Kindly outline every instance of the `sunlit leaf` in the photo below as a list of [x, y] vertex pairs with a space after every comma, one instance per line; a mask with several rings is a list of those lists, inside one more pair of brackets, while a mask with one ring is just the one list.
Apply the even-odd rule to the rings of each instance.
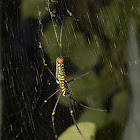
[[[81, 131], [83, 135], [86, 139], [87, 140], [91, 140], [91, 139], [93, 140], [94, 136], [95, 138], [96, 127], [94, 123], [88, 122], [79, 122], [81, 123], [77, 123], [77, 124]], [[73, 125], [71, 126], [66, 130], [59, 136], [59, 140], [80, 140], [84, 139], [82, 137], [76, 128], [76, 127], [77, 126]]]

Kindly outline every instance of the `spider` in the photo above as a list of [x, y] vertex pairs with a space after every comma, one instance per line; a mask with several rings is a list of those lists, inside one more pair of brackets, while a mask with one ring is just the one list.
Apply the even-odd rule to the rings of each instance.
[[[55, 79], [56, 79], [56, 83], [59, 85], [59, 89], [50, 96], [45, 100], [44, 101], [43, 105], [52, 97], [57, 93], [60, 91], [60, 93], [58, 97], [52, 112], [51, 119], [52, 117], [52, 121], [53, 131], [55, 135], [56, 140], [58, 140], [58, 138], [55, 128], [54, 117], [56, 110], [57, 106], [61, 96], [67, 97], [68, 99], [69, 108], [70, 114], [77, 129], [80, 134], [83, 138], [85, 140], [86, 140], [78, 126], [75, 119], [71, 105], [70, 100], [72, 100], [81, 106], [85, 108], [99, 111], [107, 111], [105, 110], [104, 110], [92, 108], [82, 104], [76, 100], [72, 97], [72, 93], [69, 88], [68, 85], [69, 83], [78, 79], [88, 74], [88, 72], [84, 74], [79, 76], [79, 77], [72, 79], [68, 81], [67, 82], [65, 73], [64, 64], [64, 60], [62, 56], [61, 50], [62, 46], [61, 42], [62, 32], [62, 27], [61, 25], [60, 41], [59, 48], [60, 46], [60, 57], [57, 57], [56, 62], [56, 77], [53, 73], [49, 68], [45, 62], [44, 57], [42, 58], [43, 60], [44, 65]], [[39, 47], [43, 52], [42, 48], [41, 44], [40, 43]]]

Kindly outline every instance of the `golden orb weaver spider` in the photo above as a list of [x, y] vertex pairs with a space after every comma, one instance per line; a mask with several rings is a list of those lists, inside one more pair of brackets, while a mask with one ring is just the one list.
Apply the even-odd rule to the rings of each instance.
[[[52, 97], [57, 93], [60, 91], [61, 91], [58, 97], [52, 112], [51, 119], [52, 117], [52, 121], [53, 131], [55, 135], [56, 140], [58, 140], [58, 138], [55, 128], [54, 117], [56, 110], [56, 108], [60, 99], [61, 96], [67, 97], [68, 99], [69, 108], [70, 114], [77, 129], [80, 134], [83, 138], [85, 140], [86, 140], [78, 126], [75, 119], [71, 105], [70, 100], [72, 100], [81, 106], [88, 109], [100, 111], [107, 111], [105, 110], [104, 110], [92, 108], [82, 104], [76, 100], [72, 97], [72, 93], [69, 89], [68, 84], [69, 83], [78, 79], [88, 74], [88, 72], [84, 74], [79, 76], [79, 77], [72, 79], [68, 81], [67, 82], [65, 73], [64, 64], [64, 60], [62, 56], [61, 50], [62, 46], [61, 42], [62, 32], [63, 24], [61, 25], [60, 42], [59, 46], [60, 48], [60, 57], [57, 57], [56, 62], [56, 76], [54, 75], [45, 62], [44, 57], [43, 55], [43, 59], [42, 57], [44, 65], [55, 79], [56, 79], [56, 83], [59, 85], [59, 89], [46, 99], [42, 105], [43, 105]], [[39, 46], [40, 50], [41, 48], [42, 54], [43, 52], [41, 44]]]

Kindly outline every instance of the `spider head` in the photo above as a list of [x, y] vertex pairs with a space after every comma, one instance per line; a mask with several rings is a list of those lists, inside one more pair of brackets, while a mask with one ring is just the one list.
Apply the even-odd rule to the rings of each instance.
[[65, 61], [64, 60], [62, 57], [58, 57], [57, 59], [58, 63], [62, 63], [61, 64]]

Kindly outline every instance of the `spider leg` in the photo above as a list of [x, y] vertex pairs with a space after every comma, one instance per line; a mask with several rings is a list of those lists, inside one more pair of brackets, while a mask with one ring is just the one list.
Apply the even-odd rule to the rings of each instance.
[[44, 102], [41, 107], [46, 103], [47, 103], [48, 100], [60, 91], [60, 89], [59, 89], [51, 95], [45, 100], [44, 101]]
[[39, 47], [41, 51], [42, 56], [41, 56], [43, 63], [44, 66], [47, 67], [48, 70], [53, 77], [57, 80], [58, 80], [53, 73], [49, 68], [47, 64], [45, 62], [43, 51], [41, 44], [42, 43], [39, 43]]
[[81, 106], [88, 109], [99, 111], [106, 111], [108, 110], [104, 110], [92, 108], [82, 104], [76, 100], [72, 97], [69, 98], [71, 99], [77, 103]]
[[[47, 66], [47, 64], [45, 64], [45, 62], [44, 62], [44, 66], [47, 68], [51, 75], [56, 79], [55, 75], [53, 74], [53, 72], [49, 69], [49, 67]], [[45, 60], [44, 60], [45, 61]]]
[[74, 123], [78, 131], [83, 138], [85, 140], [86, 140], [84, 136], [82, 135], [81, 131], [77, 125], [75, 118], [73, 114], [73, 111], [71, 107], [70, 100], [70, 98], [72, 97], [68, 96], [69, 108], [70, 113]]
[[55, 77], [55, 76], [52, 71], [51, 71], [47, 65], [48, 64], [44, 64], [45, 68], [46, 66], [48, 70], [55, 79], [56, 80], [60, 81], [59, 80], [59, 79]]
[[61, 92], [57, 100], [53, 109], [52, 116], [52, 121], [53, 131], [55, 135], [56, 140], [58, 140], [57, 134], [55, 129], [54, 118], [55, 113], [56, 109], [57, 106], [59, 101], [62, 94], [62, 92]]
[[60, 57], [62, 57], [62, 42], [61, 44], [62, 40], [62, 36], [63, 26], [63, 20], [61, 23], [61, 28], [60, 37], [60, 41], [59, 45], [60, 49]]
[[66, 82], [69, 83], [78, 79], [88, 74], [90, 72], [86, 72], [88, 73], [83, 74], [78, 77], [68, 81]]

